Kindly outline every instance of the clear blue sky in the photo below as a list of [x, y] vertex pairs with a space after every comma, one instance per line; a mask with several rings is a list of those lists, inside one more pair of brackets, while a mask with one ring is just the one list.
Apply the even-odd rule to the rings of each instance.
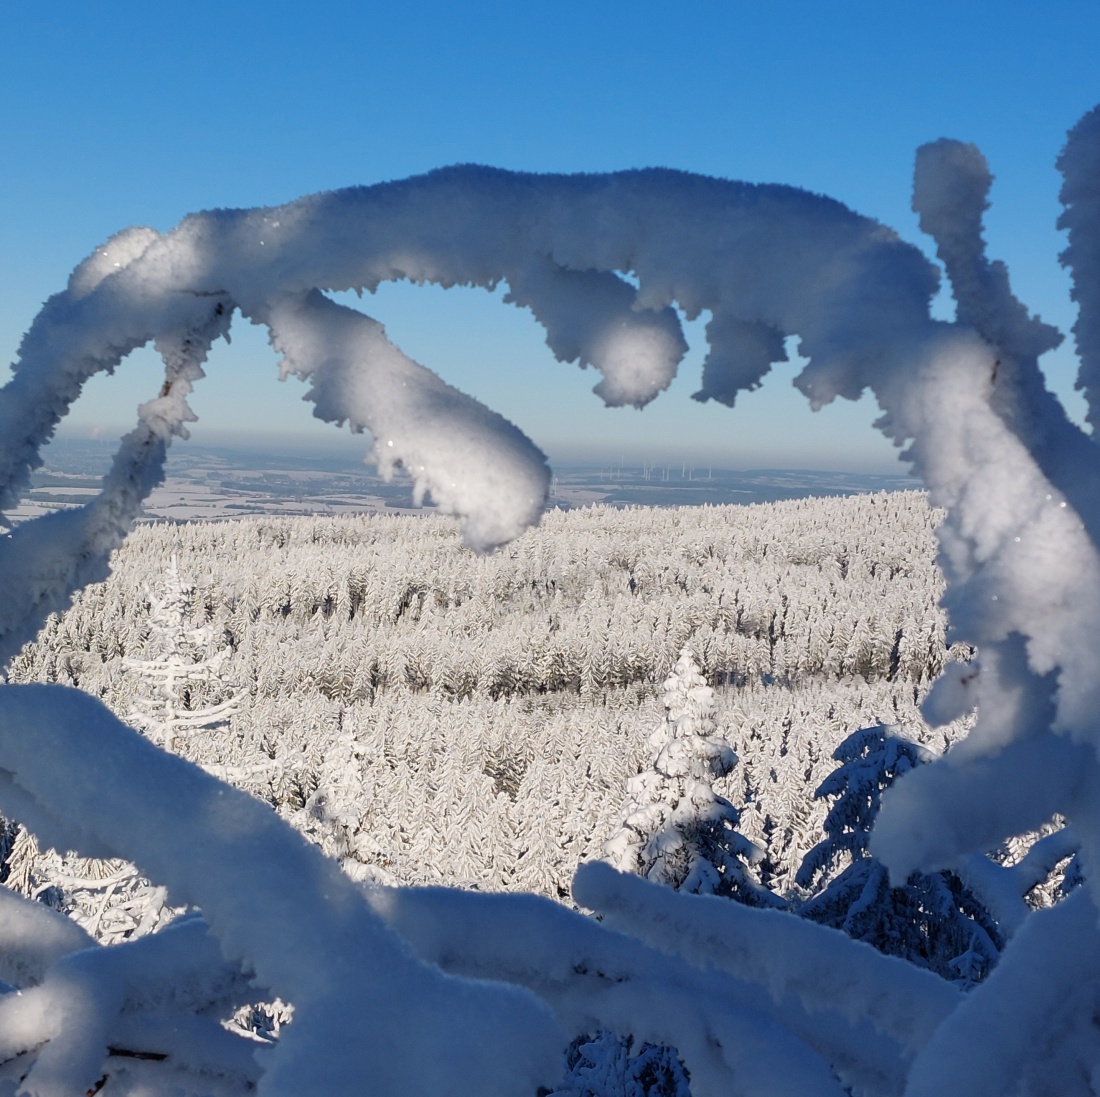
[[[131, 223], [166, 230], [194, 209], [279, 203], [313, 191], [400, 177], [458, 161], [537, 171], [594, 171], [661, 165], [751, 181], [791, 183], [831, 195], [922, 244], [908, 203], [914, 148], [941, 135], [975, 141], [998, 175], [988, 222], [991, 253], [1007, 261], [1019, 295], [1066, 333], [1073, 319], [1056, 231], [1058, 176], [1052, 165], [1069, 126], [1100, 99], [1100, 3], [847, 0], [719, 0], [672, 5], [641, 0], [560, 0], [547, 4], [375, 0], [290, 2], [4, 0], [0, 7], [0, 356], [9, 361], [42, 300], [63, 287], [70, 269], [108, 235]], [[643, 412], [605, 409], [589, 391], [596, 376], [553, 361], [533, 320], [479, 291], [436, 291], [401, 286], [382, 291], [367, 307], [406, 351], [507, 415], [559, 460], [573, 455], [711, 461], [734, 467], [787, 466], [897, 470], [893, 451], [869, 427], [875, 412], [869, 401], [810, 413], [783, 370], [732, 410], [687, 399], [697, 386], [700, 351], [695, 346], [676, 386]], [[256, 331], [241, 328], [215, 359], [193, 405], [208, 431], [274, 428], [308, 445], [325, 445], [337, 432], [311, 420], [297, 382], [278, 385], [274, 357]], [[126, 364], [116, 377], [91, 386], [71, 418], [78, 430], [129, 425], [135, 405], [159, 386], [149, 357]], [[1071, 350], [1051, 355], [1047, 373], [1076, 416]]]

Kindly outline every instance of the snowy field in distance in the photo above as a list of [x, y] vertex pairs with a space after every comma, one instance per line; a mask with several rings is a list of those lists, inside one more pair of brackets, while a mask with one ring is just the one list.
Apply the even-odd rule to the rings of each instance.
[[[180, 521], [236, 518], [249, 515], [283, 515], [381, 513], [430, 513], [433, 508], [413, 507], [409, 482], [399, 478], [388, 484], [371, 467], [349, 455], [333, 453], [312, 456], [290, 447], [283, 453], [189, 443], [171, 450], [165, 482], [152, 493], [145, 506], [146, 519]], [[908, 476], [792, 469], [733, 470], [687, 463], [625, 461], [610, 465], [557, 462], [548, 506], [565, 510], [592, 504], [666, 506], [770, 502], [812, 496], [821, 497], [918, 488], [920, 483]], [[14, 524], [51, 511], [88, 502], [97, 492], [113, 451], [113, 442], [65, 438], [56, 440], [46, 452], [46, 463], [34, 476], [30, 490], [6, 515]]]

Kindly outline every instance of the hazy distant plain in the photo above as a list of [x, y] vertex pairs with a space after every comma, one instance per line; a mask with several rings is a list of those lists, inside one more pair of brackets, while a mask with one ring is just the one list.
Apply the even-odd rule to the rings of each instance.
[[[429, 512], [432, 508], [414, 508], [410, 481], [400, 478], [388, 483], [362, 461], [339, 455], [268, 454], [255, 451], [191, 444], [171, 453], [165, 482], [151, 494], [145, 508], [146, 520], [193, 521], [268, 515], [348, 514], [370, 512]], [[735, 470], [685, 465], [625, 465], [556, 464], [548, 506], [566, 509], [589, 504], [668, 506], [766, 502], [809, 496], [843, 495], [920, 487], [919, 482], [907, 476], [807, 470], [773, 469]], [[34, 474], [30, 490], [7, 517], [12, 524], [54, 510], [79, 505], [96, 494], [114, 447], [98, 441], [59, 440], [50, 446], [44, 466]]]

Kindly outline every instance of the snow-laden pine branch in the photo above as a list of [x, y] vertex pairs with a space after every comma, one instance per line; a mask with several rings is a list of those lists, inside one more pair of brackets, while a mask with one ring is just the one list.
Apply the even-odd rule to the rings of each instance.
[[[265, 1088], [272, 1093], [351, 1093], [372, 1077], [386, 1093], [523, 1093], [555, 1079], [562, 1038], [551, 1013], [524, 989], [450, 978], [418, 960], [372, 911], [358, 888], [337, 866], [258, 801], [154, 746], [81, 691], [52, 686], [7, 686], [0, 690], [0, 802], [52, 846], [88, 855], [128, 856], [147, 877], [163, 881], [175, 901], [199, 907], [226, 960], [293, 1001], [300, 1014], [265, 1064]], [[86, 1017], [61, 1016], [61, 1031], [39, 1027], [40, 1039], [70, 1041], [76, 1049], [47, 1055], [40, 1082], [36, 1064], [27, 1087], [39, 1097], [62, 1097], [95, 1084], [108, 1040], [88, 1036]], [[112, 996], [96, 1004], [97, 981], [89, 975], [87, 1015], [103, 1026], [123, 1004], [113, 983], [102, 990]], [[98, 949], [78, 969], [95, 968]]]

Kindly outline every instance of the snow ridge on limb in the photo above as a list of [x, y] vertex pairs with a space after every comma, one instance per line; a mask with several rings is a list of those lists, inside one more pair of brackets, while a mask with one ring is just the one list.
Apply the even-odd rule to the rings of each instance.
[[[366, 893], [374, 909], [424, 957], [451, 972], [473, 978], [503, 979], [528, 988], [551, 1006], [566, 1029], [576, 1035], [601, 1029], [634, 1035], [637, 1040], [676, 1047], [690, 1073], [693, 1095], [813, 1094], [823, 1097], [841, 1092], [838, 1080], [860, 1094], [901, 1095], [907, 1056], [893, 1040], [874, 1037], [867, 1022], [852, 1024], [839, 1015], [810, 1011], [795, 997], [778, 995], [689, 952], [679, 955], [639, 940], [633, 933], [619, 932], [546, 899], [527, 895], [483, 894], [433, 888], [369, 888]], [[677, 893], [658, 885], [640, 884], [649, 892]], [[739, 906], [726, 900], [714, 900], [716, 906]]]
[[0, 887], [0, 926], [5, 942], [0, 958], [0, 1019], [0, 1080], [16, 1069], [30, 1093], [66, 1095], [86, 1089], [105, 1073], [115, 1079], [133, 1074], [133, 1066], [149, 1068], [160, 1085], [169, 1077], [180, 1093], [244, 1093], [254, 1088], [260, 1069], [253, 1057], [256, 1045], [231, 1035], [209, 1015], [226, 1014], [256, 994], [250, 974], [226, 963], [203, 921], [191, 915], [154, 936], [108, 948], [98, 946], [75, 922], [45, 906]]
[[227, 1032], [208, 1012], [230, 1011], [255, 993], [248, 975], [226, 963], [202, 919], [188, 916], [161, 933], [114, 947], [101, 947], [89, 941], [56, 958], [36, 983], [0, 997], [0, 1063], [22, 1062], [25, 1091], [38, 1097], [62, 1097], [94, 1087], [99, 1078], [127, 1074], [127, 1063], [137, 1058], [158, 1066], [184, 1092], [203, 1092], [215, 1078], [230, 1092], [244, 1093], [254, 1088], [261, 1069], [253, 1055], [256, 1045]]
[[[371, 911], [350, 879], [260, 802], [217, 781], [189, 763], [161, 751], [120, 722], [97, 701], [75, 690], [51, 686], [8, 686], [0, 691], [0, 745], [6, 773], [0, 803], [50, 840], [85, 853], [124, 851], [147, 876], [166, 882], [173, 901], [200, 906], [225, 958], [254, 970], [258, 983], [292, 1001], [299, 1011], [294, 1024], [268, 1061], [263, 1090], [268, 1094], [357, 1092], [366, 1076], [387, 1093], [521, 1094], [555, 1079], [565, 1039], [545, 1007], [524, 990], [451, 978], [417, 960]], [[90, 1048], [80, 1061], [89, 1070], [94, 1056]]]
[[1068, 499], [1088, 526], [1094, 540], [1100, 538], [1100, 469], [1092, 440], [1068, 418], [1059, 401], [1047, 388], [1037, 361], [1041, 355], [1062, 343], [1062, 333], [1029, 313], [1012, 291], [1005, 263], [987, 258], [983, 230], [983, 217], [993, 179], [983, 155], [974, 145], [943, 139], [917, 149], [912, 207], [920, 216], [920, 227], [936, 240], [938, 257], [943, 261], [955, 299], [957, 322], [972, 326], [997, 353], [989, 398], [990, 406], [1024, 443], [1046, 477]]
[[8, 888], [0, 888], [0, 930], [4, 943], [0, 956], [0, 980], [12, 986], [20, 987], [39, 983], [53, 962], [68, 953], [93, 946], [94, 940], [71, 919], [38, 902], [24, 898]]
[[1068, 230], [1068, 246], [1061, 256], [1062, 263], [1069, 269], [1072, 281], [1072, 296], [1079, 306], [1079, 315], [1073, 329], [1080, 364], [1076, 388], [1083, 391], [1089, 406], [1087, 418], [1094, 431], [1100, 418], [1100, 277], [1100, 107], [1094, 107], [1072, 128], [1057, 164], [1063, 176], [1063, 184], [1060, 196], [1064, 210], [1057, 227]]
[[851, 1022], [864, 1020], [911, 1052], [919, 1049], [960, 1001], [960, 991], [940, 978], [893, 957], [887, 957], [833, 929], [805, 921], [784, 911], [757, 909], [707, 896], [689, 897], [618, 872], [602, 862], [589, 862], [578, 869], [574, 882], [574, 897], [579, 904], [600, 914], [604, 924], [665, 951], [675, 951], [694, 964], [711, 965], [741, 979], [764, 986], [775, 1001], [792, 995], [809, 1011], [836, 1011]]
[[407, 357], [387, 339], [382, 325], [357, 311], [335, 303], [316, 290], [299, 297], [281, 299], [261, 314], [270, 329], [273, 346], [283, 355], [283, 374], [293, 373], [312, 384], [306, 398], [314, 403], [314, 416], [341, 425], [346, 420], [354, 431], [369, 430], [375, 441], [373, 458], [384, 475], [401, 466], [414, 478], [414, 497], [419, 505], [427, 493], [444, 512], [465, 516], [464, 533], [468, 544], [484, 551], [513, 539], [537, 521], [547, 498], [550, 473], [544, 457], [513, 424], [442, 381], [437, 375]]

